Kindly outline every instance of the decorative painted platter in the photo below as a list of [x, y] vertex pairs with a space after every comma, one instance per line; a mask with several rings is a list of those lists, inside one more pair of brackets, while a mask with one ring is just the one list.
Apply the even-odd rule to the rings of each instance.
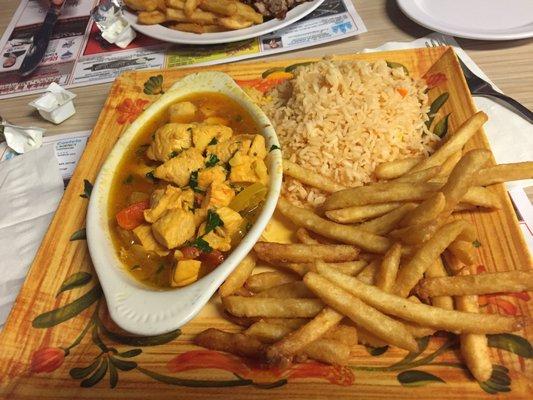
[[[488, 335], [495, 370], [489, 382], [481, 384], [472, 379], [460, 358], [456, 337], [442, 334], [420, 339], [420, 352], [411, 353], [395, 348], [369, 348], [357, 346], [347, 367], [330, 366], [315, 362], [296, 364], [284, 370], [266, 370], [247, 360], [225, 353], [208, 350], [192, 345], [191, 337], [210, 326], [234, 332], [240, 330], [220, 315], [219, 299], [215, 295], [199, 315], [180, 330], [154, 337], [137, 337], [120, 330], [109, 318], [104, 298], [92, 266], [85, 239], [85, 214], [94, 179], [115, 142], [136, 117], [166, 89], [182, 76], [202, 68], [174, 70], [131, 72], [123, 75], [116, 80], [72, 179], [39, 250], [15, 305], [0, 337], [0, 397], [8, 399], [134, 399], [157, 398], [188, 399], [288, 399], [355, 398], [408, 399], [416, 398], [453, 399], [504, 398], [527, 399], [533, 395], [532, 348], [533, 330], [530, 326], [513, 334]], [[414, 76], [424, 77], [428, 84], [430, 99], [448, 98], [435, 117], [438, 122], [447, 116], [448, 128], [451, 132], [476, 111], [452, 48], [442, 47], [389, 52], [338, 56], [338, 59], [371, 61], [379, 59], [401, 64]], [[499, 196], [503, 205], [501, 210], [486, 212], [468, 212], [462, 215], [476, 227], [478, 234], [478, 270], [499, 271], [529, 268], [532, 262], [518, 226], [516, 216], [503, 185], [494, 185], [489, 189]], [[242, 85], [264, 91], [290, 77], [295, 64], [314, 61], [306, 59], [229, 65], [209, 68], [230, 74]], [[532, 317], [533, 307], [529, 293], [500, 293], [479, 298], [483, 311]], [[467, 149], [489, 147], [485, 135], [480, 130], [467, 145]], [[290, 239], [291, 226], [275, 216], [272, 227]]]

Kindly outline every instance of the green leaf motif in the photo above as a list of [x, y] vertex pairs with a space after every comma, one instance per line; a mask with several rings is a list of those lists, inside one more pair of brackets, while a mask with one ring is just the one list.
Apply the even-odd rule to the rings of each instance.
[[285, 385], [288, 383], [287, 379], [280, 379], [280, 380], [270, 383], [254, 383], [253, 386], [260, 389], [271, 389], [280, 387]]
[[304, 62], [300, 63], [296, 63], [286, 67], [285, 70], [285, 72], [293, 73], [298, 67], [303, 66], [311, 65], [314, 62]]
[[142, 349], [138, 348], [137, 349], [133, 349], [125, 352], [121, 352], [116, 355], [123, 358], [131, 358], [136, 356], [142, 353]]
[[418, 338], [416, 339], [418, 346], [418, 350], [415, 352], [410, 352], [400, 361], [392, 365], [392, 367], [396, 367], [408, 364], [409, 363], [414, 360], [421, 354], [425, 351], [428, 346], [430, 340], [430, 336], [424, 336], [426, 337]]
[[89, 181], [86, 179], [84, 179], [84, 190], [83, 194], [80, 195], [80, 197], [89, 199], [92, 192], [93, 186], [93, 184]]
[[533, 358], [533, 349], [529, 341], [524, 338], [513, 334], [507, 333], [501, 334], [491, 334], [487, 335], [488, 341], [488, 346], [497, 348], [511, 352], [517, 355], [528, 359]]
[[153, 371], [138, 367], [137, 370], [147, 376], [157, 381], [168, 384], [172, 385], [190, 387], [226, 387], [245, 386], [249, 386], [253, 384], [253, 381], [248, 379], [242, 379], [221, 381], [209, 380], [204, 380], [182, 379], [172, 376], [163, 375]]
[[70, 238], [69, 241], [86, 240], [86, 228], [83, 228], [73, 233]]
[[110, 388], [115, 388], [118, 383], [118, 372], [114, 364], [112, 363], [113, 362], [109, 363], [109, 380]]
[[151, 76], [144, 84], [144, 88], [143, 92], [146, 94], [151, 95], [163, 94], [163, 76], [160, 74], [155, 76]]
[[86, 379], [81, 382], [80, 386], [85, 388], [94, 386], [95, 385], [102, 380], [106, 373], [108, 368], [108, 362], [107, 358], [103, 358], [100, 360], [102, 360], [100, 365], [93, 375]]
[[386, 62], [386, 63], [388, 67], [393, 69], [398, 68], [402, 68], [407, 76], [409, 76], [409, 70], [403, 64], [395, 62], [387, 61]]
[[451, 113], [448, 113], [447, 115], [437, 122], [433, 130], [433, 133], [439, 137], [442, 138], [445, 136], [448, 130], [448, 121]]
[[161, 345], [170, 342], [176, 338], [182, 333], [179, 329], [167, 333], [154, 336], [134, 336], [126, 335], [114, 332], [107, 329], [104, 325], [100, 323], [99, 325], [102, 331], [107, 337], [115, 342], [131, 346], [136, 346], [140, 347]]
[[68, 320], [76, 316], [91, 305], [102, 296], [102, 291], [100, 285], [94, 287], [88, 292], [71, 303], [51, 311], [46, 312], [38, 316], [33, 320], [32, 325], [35, 328], [49, 328]]
[[129, 371], [136, 368], [137, 367], [137, 363], [133, 361], [122, 360], [114, 357], [110, 355], [110, 359], [111, 363], [119, 369], [123, 371]]
[[379, 356], [385, 353], [389, 348], [389, 346], [388, 345], [380, 347], [375, 347], [367, 345], [365, 346], [368, 353], [372, 356]]
[[262, 78], [266, 78], [271, 74], [277, 72], [281, 72], [285, 71], [285, 68], [281, 67], [273, 67], [275, 68], [271, 68], [264, 71], [261, 76]]
[[444, 92], [435, 99], [430, 106], [430, 109], [428, 113], [428, 117], [429, 117], [428, 121], [426, 121], [426, 125], [429, 129], [437, 113], [442, 107], [445, 104], [449, 97], [449, 93], [448, 92]]
[[57, 297], [61, 293], [75, 288], [83, 286], [89, 282], [92, 278], [92, 274], [85, 272], [78, 272], [66, 278], [60, 288], [56, 295]]
[[430, 383], [434, 382], [438, 382], [445, 383], [445, 381], [439, 377], [429, 373], [423, 371], [417, 370], [407, 370], [409, 371], [404, 371], [398, 374], [397, 378], [401, 385], [410, 387], [414, 387], [423, 386]]
[[69, 373], [72, 378], [75, 379], [81, 379], [86, 377], [90, 374], [98, 367], [100, 360], [99, 358], [89, 365], [89, 366], [81, 368], [72, 368]]
[[99, 347], [102, 352], [107, 352], [108, 350], [107, 346], [104, 344], [98, 333], [98, 327], [95, 325], [92, 332], [92, 340], [95, 345]]
[[495, 394], [499, 392], [507, 392], [511, 391], [511, 379], [508, 374], [509, 370], [505, 367], [500, 365], [493, 365], [493, 370], [490, 379], [484, 382], [479, 383], [480, 387], [486, 392], [490, 394]]

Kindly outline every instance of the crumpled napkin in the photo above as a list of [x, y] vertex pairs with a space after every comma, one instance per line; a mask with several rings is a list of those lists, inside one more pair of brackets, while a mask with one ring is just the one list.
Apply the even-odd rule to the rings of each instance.
[[[484, 126], [485, 131], [497, 163], [505, 163], [529, 161], [533, 161], [533, 125], [491, 98], [479, 97], [473, 97], [478, 109], [487, 113], [490, 119]], [[501, 92], [459, 45], [453, 37], [438, 33], [433, 33], [427, 36], [417, 39], [411, 42], [390, 42], [373, 49], [364, 49], [363, 52], [369, 52], [426, 47], [438, 42], [453, 46], [456, 53], [461, 59], [476, 75], [490, 83], [497, 90]], [[521, 188], [533, 185], [533, 179], [509, 182], [505, 185], [508, 190], [519, 187]]]
[[0, 163], [0, 230], [0, 329], [3, 325], [25, 279], [27, 271], [33, 260], [51, 220], [56, 210], [64, 191], [63, 183], [53, 146], [45, 146]]
[[43, 134], [46, 129], [35, 127], [24, 127], [11, 124], [3, 120], [1, 123], [3, 130], [3, 136], [8, 146], [17, 153], [22, 154], [35, 149], [41, 147]]

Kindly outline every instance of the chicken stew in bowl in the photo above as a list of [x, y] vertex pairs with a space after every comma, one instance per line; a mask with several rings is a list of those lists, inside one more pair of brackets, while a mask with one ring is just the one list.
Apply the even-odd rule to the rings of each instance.
[[110, 227], [115, 247], [124, 266], [138, 280], [155, 288], [166, 288], [184, 286], [194, 282], [218, 266], [247, 233], [260, 211], [267, 193], [268, 175], [265, 159], [267, 155], [264, 137], [250, 115], [235, 101], [220, 93], [197, 93], [188, 96], [171, 105], [156, 126], [149, 126], [132, 142], [114, 175], [109, 204], [111, 218]]

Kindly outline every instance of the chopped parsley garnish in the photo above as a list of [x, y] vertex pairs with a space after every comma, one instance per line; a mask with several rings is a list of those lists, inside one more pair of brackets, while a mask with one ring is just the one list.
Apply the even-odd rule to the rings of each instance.
[[145, 174], [146, 178], [147, 178], [152, 181], [153, 181], [153, 182], [157, 180], [157, 179], [154, 175], [154, 171], [151, 171]]
[[189, 184], [189, 186], [194, 192], [199, 193], [204, 193], [204, 191], [198, 187], [198, 170], [195, 170], [197, 171], [193, 171], [190, 175]]
[[139, 269], [141, 269], [141, 266], [137, 264], [133, 265], [130, 269], [132, 271]]
[[240, 122], [244, 119], [243, 118], [240, 114], [238, 115], [236, 115], [234, 119], [236, 122]]
[[274, 150], [281, 150], [281, 148], [280, 147], [276, 145], [272, 145], [269, 150], [269, 152], [273, 151]]
[[212, 167], [216, 165], [220, 160], [219, 159], [216, 155], [212, 154], [210, 154], [208, 159], [205, 164], [206, 167]]
[[171, 159], [177, 156], [180, 153], [177, 151], [171, 151], [173, 152], [169, 153], [169, 159]]
[[123, 184], [124, 184], [128, 185], [133, 183], [134, 179], [132, 175], [130, 174], [123, 180]]
[[211, 141], [207, 144], [210, 145], [216, 145], [218, 143], [218, 139], [215, 137], [214, 136], [212, 140], [211, 138]]
[[190, 245], [197, 248], [201, 251], [205, 253], [209, 253], [213, 250], [210, 246], [209, 243], [202, 238], [200, 236], [190, 243]]
[[136, 154], [137, 156], [141, 156], [144, 155], [147, 149], [150, 145], [148, 144], [142, 144], [144, 145], [140, 145], [136, 150]]
[[216, 211], [209, 209], [207, 215], [205, 233], [206, 234], [212, 231], [216, 228], [220, 226], [224, 226], [224, 224], [220, 217]]
[[482, 245], [481, 244], [478, 240], [474, 240], [472, 243], [472, 244], [474, 248], [478, 248]]
[[187, 131], [190, 133], [192, 133], [193, 130], [192, 127], [188, 127], [190, 128], [187, 128]]
[[157, 275], [163, 271], [165, 267], [165, 266], [162, 262], [158, 267], [158, 268], [155, 273]]

